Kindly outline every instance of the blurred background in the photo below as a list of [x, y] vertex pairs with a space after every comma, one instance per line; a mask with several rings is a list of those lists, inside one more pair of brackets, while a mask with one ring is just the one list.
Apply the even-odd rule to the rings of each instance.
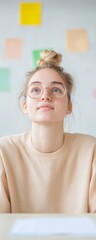
[[[36, 1], [4, 0], [0, 0], [0, 136], [15, 134], [30, 129], [30, 123], [26, 116], [23, 114], [18, 105], [18, 97], [23, 85], [25, 78], [25, 73], [33, 69], [35, 65], [35, 61], [39, 52], [43, 49], [52, 49], [62, 54], [63, 58], [62, 65], [66, 71], [70, 73], [73, 77], [75, 82], [75, 91], [73, 95], [73, 113], [65, 119], [65, 131], [86, 133], [91, 135], [96, 136], [96, 0], [46, 0]], [[28, 6], [28, 3], [34, 4]], [[32, 17], [35, 19], [30, 19]]]

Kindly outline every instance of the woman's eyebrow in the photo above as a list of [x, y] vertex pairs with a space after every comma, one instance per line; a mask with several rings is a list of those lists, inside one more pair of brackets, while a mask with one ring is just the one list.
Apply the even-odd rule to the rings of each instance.
[[31, 82], [30, 85], [33, 84], [37, 83], [42, 84], [42, 83], [38, 81], [33, 81], [35, 82]]
[[53, 84], [57, 84], [64, 85], [64, 83], [56, 81], [52, 81], [51, 83]]
[[[53, 81], [49, 83], [52, 84], [57, 84], [64, 85], [64, 83], [57, 81]], [[31, 82], [30, 85], [33, 84], [41, 84], [42, 86], [43, 83], [39, 81], [33, 81], [35, 82]]]

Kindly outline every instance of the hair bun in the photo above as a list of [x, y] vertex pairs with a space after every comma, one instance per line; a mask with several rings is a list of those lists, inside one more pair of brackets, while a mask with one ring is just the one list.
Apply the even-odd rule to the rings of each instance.
[[41, 52], [40, 56], [40, 60], [37, 62], [39, 66], [43, 65], [47, 63], [50, 63], [56, 65], [60, 65], [60, 64], [62, 60], [62, 55], [52, 50], [43, 50], [45, 51]]

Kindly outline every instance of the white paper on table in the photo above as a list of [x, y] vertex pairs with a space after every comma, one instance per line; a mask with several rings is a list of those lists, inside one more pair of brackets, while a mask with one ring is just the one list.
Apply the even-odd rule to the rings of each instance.
[[96, 225], [92, 219], [91, 217], [51, 217], [47, 216], [49, 217], [35, 217], [27, 219], [22, 219], [24, 218], [19, 219], [18, 218], [12, 227], [10, 233], [13, 236], [23, 236], [21, 235], [27, 236], [32, 235], [30, 236], [35, 236], [46, 235], [44, 236], [51, 235], [67, 235], [90, 236], [96, 236]]

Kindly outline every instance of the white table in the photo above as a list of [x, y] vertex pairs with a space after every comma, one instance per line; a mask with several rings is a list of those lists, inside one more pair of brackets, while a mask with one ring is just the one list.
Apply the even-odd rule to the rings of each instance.
[[76, 240], [94, 240], [92, 239], [96, 240], [96, 235], [95, 237], [91, 236], [90, 237], [80, 236], [72, 236], [74, 235], [66, 236], [35, 236], [35, 237], [31, 235], [32, 236], [26, 235], [28, 236], [21, 235], [23, 236], [13, 236], [10, 234], [11, 230], [16, 222], [17, 220], [22, 219], [29, 219], [45, 217], [61, 217], [61, 216], [65, 218], [71, 217], [75, 219], [76, 218], [81, 218], [83, 219], [84, 217], [89, 218], [96, 224], [96, 214], [92, 214], [78, 215], [73, 216], [73, 215], [68, 216], [70, 215], [57, 214], [53, 215], [53, 214], [20, 214], [0, 214], [0, 240], [30, 240], [28, 239], [34, 240], [32, 239], [41, 240], [73, 240], [73, 239]]

